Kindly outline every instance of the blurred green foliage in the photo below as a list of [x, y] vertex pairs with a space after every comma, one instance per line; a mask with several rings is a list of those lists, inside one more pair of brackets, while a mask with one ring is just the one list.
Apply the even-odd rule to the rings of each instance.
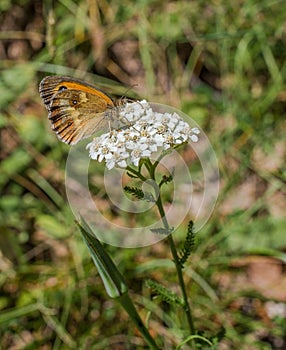
[[[116, 304], [108, 300], [93, 264], [74, 224], [74, 219], [65, 197], [64, 179], [65, 161], [69, 147], [59, 142], [48, 127], [47, 116], [38, 94], [38, 84], [42, 77], [49, 74], [69, 75], [86, 79], [119, 96], [124, 95], [129, 86], [135, 86], [128, 94], [177, 107], [197, 121], [210, 138], [218, 158], [221, 174], [221, 192], [214, 213], [206, 226], [197, 235], [197, 248], [192, 261], [185, 269], [197, 329], [207, 336], [213, 336], [224, 326], [227, 335], [220, 345], [225, 349], [285, 349], [286, 343], [285, 271], [285, 185], [285, 79], [286, 75], [285, 26], [286, 5], [285, 1], [201, 1], [94, 1], [6, 1], [0, 3], [0, 191], [0, 270], [0, 347], [4, 349], [120, 349], [144, 349], [144, 342], [133, 329], [128, 327], [127, 317]], [[149, 277], [176, 287], [174, 269], [163, 241], [154, 246], [137, 249], [108, 248], [126, 278], [143, 318], [148, 319], [155, 336], [164, 349], [173, 349], [186, 335], [182, 333], [182, 318], [159, 301], [151, 302], [150, 292], [142, 282]], [[272, 318], [267, 312], [269, 300], [276, 302], [282, 311]], [[262, 263], [269, 275], [262, 274], [261, 270], [253, 271]], [[180, 243], [183, 233], [180, 229], [174, 237]], [[258, 273], [264, 284], [257, 282]], [[277, 279], [271, 280], [272, 270]]]

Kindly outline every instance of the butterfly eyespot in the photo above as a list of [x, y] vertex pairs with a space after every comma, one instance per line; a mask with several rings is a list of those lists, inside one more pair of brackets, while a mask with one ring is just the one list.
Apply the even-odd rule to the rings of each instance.
[[77, 104], [77, 100], [73, 100], [72, 102], [75, 106]]
[[60, 92], [68, 89], [67, 88], [67, 87], [63, 85], [59, 87], [58, 91]]

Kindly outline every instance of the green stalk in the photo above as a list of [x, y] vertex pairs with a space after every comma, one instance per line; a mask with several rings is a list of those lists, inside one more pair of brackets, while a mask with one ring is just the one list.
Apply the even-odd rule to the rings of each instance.
[[[184, 302], [184, 307], [191, 335], [195, 335], [195, 329], [191, 310], [187, 295], [185, 283], [183, 277], [182, 268], [180, 262], [179, 264], [179, 259], [175, 244], [171, 233], [168, 236], [168, 240], [176, 269], [179, 283], [183, 298]], [[162, 202], [161, 194], [160, 191], [160, 187], [154, 186], [154, 189], [157, 193], [157, 199], [156, 204], [159, 211], [160, 215], [163, 225], [167, 232], [170, 232], [170, 227], [167, 220]], [[153, 163], [148, 159], [144, 159], [144, 164], [149, 174], [151, 179], [156, 183], [155, 174], [156, 167], [158, 166], [159, 162], [158, 160]], [[143, 181], [147, 180], [141, 173], [141, 171], [137, 171], [129, 166], [127, 170], [134, 174]], [[191, 342], [195, 350], [196, 348], [195, 342]]]
[[181, 266], [179, 262], [178, 256], [175, 244], [171, 233], [168, 236], [168, 241], [170, 245], [171, 250], [175, 264], [178, 276], [179, 282], [183, 297], [184, 301], [184, 306], [189, 326], [191, 334], [195, 334], [195, 330], [190, 306], [188, 300], [186, 289], [183, 277]]
[[[186, 289], [181, 266], [179, 262], [179, 259], [174, 241], [171, 233], [168, 236], [168, 240], [176, 268], [177, 273], [180, 287], [183, 295], [185, 312], [186, 314], [189, 327], [191, 334], [195, 334], [195, 330], [193, 320], [191, 309], [188, 300]], [[164, 227], [167, 231], [170, 231], [170, 227], [167, 221], [161, 197], [160, 188], [159, 191], [156, 203], [160, 214], [161, 219], [163, 223]], [[151, 178], [155, 181], [155, 170], [158, 163], [154, 163], [154, 164], [150, 169], [148, 166]], [[196, 348], [195, 343], [193, 343], [195, 349]]]

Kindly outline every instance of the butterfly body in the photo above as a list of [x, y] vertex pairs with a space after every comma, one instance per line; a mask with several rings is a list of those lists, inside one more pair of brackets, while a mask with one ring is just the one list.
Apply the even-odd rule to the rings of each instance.
[[107, 127], [111, 117], [118, 104], [113, 101], [108, 95], [93, 85], [77, 79], [61, 76], [48, 76], [41, 81], [39, 89], [40, 95], [48, 111], [48, 115], [52, 128], [56, 133], [59, 139], [65, 143], [73, 145], [97, 132]]

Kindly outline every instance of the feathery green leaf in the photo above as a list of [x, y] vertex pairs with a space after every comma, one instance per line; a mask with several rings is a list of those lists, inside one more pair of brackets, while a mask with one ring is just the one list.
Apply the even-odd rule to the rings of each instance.
[[142, 200], [146, 200], [146, 201], [155, 203], [155, 201], [154, 197], [151, 192], [143, 192], [141, 189], [134, 187], [125, 186], [124, 189], [127, 193], [131, 194], [137, 198], [138, 199]]
[[158, 296], [163, 300], [168, 303], [172, 305], [178, 305], [184, 307], [184, 302], [182, 298], [181, 298], [175, 293], [169, 290], [159, 283], [149, 279], [146, 281], [146, 285]]
[[149, 229], [153, 232], [158, 234], [162, 234], [167, 235], [173, 232], [174, 228], [172, 227], [168, 229], [164, 228], [159, 228]]
[[194, 248], [195, 242], [195, 234], [193, 231], [193, 226], [194, 228], [193, 221], [190, 221], [188, 225], [188, 228], [186, 237], [183, 248], [181, 250], [179, 254], [179, 262], [182, 268], [184, 268], [184, 265]]
[[160, 187], [164, 184], [165, 184], [169, 183], [173, 181], [173, 171], [172, 174], [168, 175], [170, 176], [164, 175], [163, 176], [159, 184], [159, 188]]

